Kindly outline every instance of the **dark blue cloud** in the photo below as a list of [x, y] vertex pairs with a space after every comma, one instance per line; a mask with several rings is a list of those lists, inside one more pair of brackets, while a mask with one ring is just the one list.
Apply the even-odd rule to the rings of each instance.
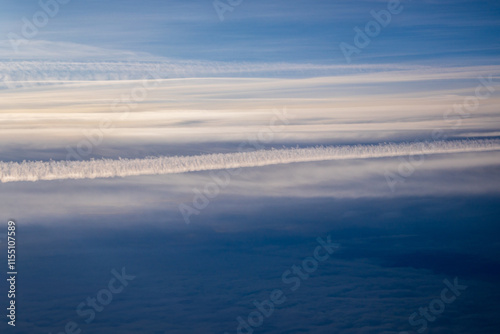
[[[444, 287], [442, 280], [456, 277], [469, 287], [436, 321], [429, 324], [434, 333], [446, 328], [456, 333], [487, 333], [497, 323], [495, 314], [500, 310], [493, 302], [500, 294], [495, 284], [498, 279], [498, 255], [491, 250], [497, 234], [498, 198], [484, 197], [470, 198], [451, 197], [447, 198], [409, 198], [397, 200], [272, 200], [264, 210], [243, 215], [227, 211], [235, 224], [248, 223], [256, 226], [252, 231], [222, 232], [210, 228], [210, 221], [205, 227], [193, 225], [175, 229], [159, 226], [154, 215], [124, 217], [113, 215], [97, 226], [87, 219], [72, 219], [72, 225], [24, 226], [18, 221], [19, 257], [19, 321], [14, 333], [58, 333], [68, 321], [76, 321], [84, 332], [101, 333], [139, 333], [236, 332], [238, 316], [245, 317], [254, 310], [253, 300], [264, 301], [274, 289], [281, 289], [288, 298], [255, 332], [266, 333], [309, 332], [359, 333], [412, 331], [416, 329], [408, 324], [408, 316], [434, 299]], [[110, 270], [123, 268], [136, 278], [88, 325], [75, 312], [77, 305], [106, 287], [112, 275]], [[313, 253], [317, 235], [324, 238], [328, 235], [342, 246], [294, 291], [280, 279], [285, 271]], [[119, 227], [120, 222], [128, 219], [138, 222], [134, 227]], [[205, 220], [222, 219], [206, 214]], [[388, 210], [402, 214], [388, 216]]]

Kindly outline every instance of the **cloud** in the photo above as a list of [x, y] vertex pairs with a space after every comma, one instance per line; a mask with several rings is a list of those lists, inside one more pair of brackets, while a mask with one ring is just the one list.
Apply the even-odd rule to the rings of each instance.
[[[339, 80], [345, 80], [344, 75], [386, 71], [414, 71], [420, 68], [425, 69], [429, 72], [436, 73], [435, 69], [416, 66], [402, 66], [394, 64], [384, 65], [341, 65], [279, 62], [274, 63], [228, 62], [222, 62], [187, 60], [181, 60], [140, 56], [135, 54], [119, 57], [119, 52], [112, 52], [111, 55], [116, 55], [114, 60], [95, 61], [91, 58], [80, 55], [74, 59], [18, 60], [14, 61], [6, 60], [0, 61], [0, 71], [4, 78], [0, 82], [0, 88], [5, 88], [9, 86], [1, 83], [7, 81], [14, 87], [32, 86], [37, 84], [57, 83], [61, 84], [84, 81], [121, 80], [134, 80], [146, 78], [150, 73], [154, 73], [156, 77], [165, 79], [172, 78], [197, 78], [227, 76], [232, 77], [303, 77], [340, 75]], [[499, 73], [499, 68], [479, 68], [476, 70], [488, 73]], [[404, 72], [409, 76], [413, 72]], [[71, 49], [71, 44], [64, 47]], [[354, 78], [349, 81], [357, 80], [362, 78]]]
[[[32, 86], [37, 83], [60, 83], [109, 80], [132, 80], [143, 79], [153, 72], [156, 77], [165, 79], [172, 78], [241, 77], [275, 77], [324, 78], [332, 83], [343, 84], [406, 82], [441, 80], [474, 79], [481, 75], [500, 75], [500, 65], [480, 66], [431, 66], [396, 64], [368, 64], [348, 65], [282, 62], [236, 62], [185, 60], [158, 57], [147, 54], [105, 49], [72, 43], [58, 43], [42, 41], [30, 42], [24, 53], [12, 55], [5, 51], [8, 47], [5, 41], [0, 41], [0, 88], [7, 88], [2, 82], [9, 82], [12, 87]], [[14, 55], [16, 60], [11, 60]]]
[[375, 158], [450, 153], [494, 151], [500, 150], [500, 140], [464, 140], [462, 141], [446, 141], [431, 143], [413, 143], [324, 147], [298, 149], [264, 150], [246, 152], [192, 156], [156, 157], [141, 159], [107, 159], [84, 161], [56, 161], [4, 162], [0, 162], [0, 182], [7, 182], [49, 180], [76, 179], [88, 179], [145, 175], [158, 175], [222, 169], [231, 169], [303, 162]]

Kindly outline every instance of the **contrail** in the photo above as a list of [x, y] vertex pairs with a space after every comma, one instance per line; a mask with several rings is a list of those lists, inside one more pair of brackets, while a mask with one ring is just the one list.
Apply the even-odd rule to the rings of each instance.
[[220, 154], [210, 154], [194, 156], [184, 156], [156, 157], [140, 159], [105, 159], [85, 161], [54, 161], [44, 162], [40, 161], [6, 162], [0, 162], [0, 182], [7, 182], [73, 179], [88, 179], [148, 175], [172, 174], [189, 172], [262, 166], [303, 162], [393, 157], [401, 156], [490, 151], [500, 150], [500, 140], [496, 139], [488, 140], [467, 140], [390, 144], [316, 147], [306, 148], [261, 150], [257, 151]]

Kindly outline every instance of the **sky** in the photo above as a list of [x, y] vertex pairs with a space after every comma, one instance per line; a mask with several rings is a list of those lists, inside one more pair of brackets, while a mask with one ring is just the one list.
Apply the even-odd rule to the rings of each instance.
[[[3, 0], [0, 22], [0, 259], [7, 258], [7, 221], [15, 221], [17, 230], [17, 325], [11, 327], [2, 313], [0, 333], [87, 333], [296, 333], [397, 334], [494, 333], [499, 326], [500, 245], [497, 239], [500, 202], [500, 43], [500, 5], [497, 1], [441, 0], [302, 1], [222, 0], [183, 1]], [[10, 301], [1, 292], [0, 304], [4, 310]], [[0, 279], [0, 291], [9, 291], [6, 279]]]
[[[211, 1], [144, 1], [139, 4], [135, 1], [80, 1], [72, 0], [58, 6], [58, 11], [36, 35], [32, 40], [38, 42], [59, 43], [62, 55], [52, 55], [59, 58], [66, 53], [75, 54], [89, 47], [150, 54], [157, 57], [214, 61], [245, 62], [291, 62], [325, 64], [344, 64], [344, 58], [339, 47], [340, 42], [353, 43], [355, 26], [363, 27], [372, 19], [370, 11], [387, 10], [388, 1], [357, 1], [354, 7], [350, 1], [317, 1], [312, 4], [305, 1], [244, 1], [224, 12], [222, 23]], [[500, 9], [497, 1], [437, 1], [405, 1], [401, 3], [402, 12], [393, 15], [389, 24], [362, 54], [356, 57], [356, 63], [418, 63], [461, 64], [465, 61], [483, 63], [497, 59], [500, 46], [496, 37], [499, 31], [498, 16]], [[10, 33], [21, 35], [24, 17], [31, 21], [34, 14], [41, 9], [38, 1], [4, 1], [0, 29], [4, 37]], [[80, 48], [64, 48], [65, 43], [78, 43]], [[11, 59], [7, 49], [2, 56]]]

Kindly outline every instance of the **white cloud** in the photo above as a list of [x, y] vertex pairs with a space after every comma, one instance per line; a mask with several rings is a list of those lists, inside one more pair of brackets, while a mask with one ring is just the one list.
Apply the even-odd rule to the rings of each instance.
[[494, 151], [500, 150], [500, 140], [466, 140], [460, 141], [425, 143], [368, 145], [328, 147], [321, 147], [297, 149], [266, 150], [221, 154], [212, 154], [196, 156], [190, 156], [158, 157], [142, 159], [123, 159], [115, 160], [107, 159], [83, 161], [15, 162], [0, 162], [0, 181], [5, 182], [72, 179], [86, 179], [148, 175], [173, 174], [198, 171], [252, 167], [303, 162], [341, 160], [421, 155], [451, 153]]

